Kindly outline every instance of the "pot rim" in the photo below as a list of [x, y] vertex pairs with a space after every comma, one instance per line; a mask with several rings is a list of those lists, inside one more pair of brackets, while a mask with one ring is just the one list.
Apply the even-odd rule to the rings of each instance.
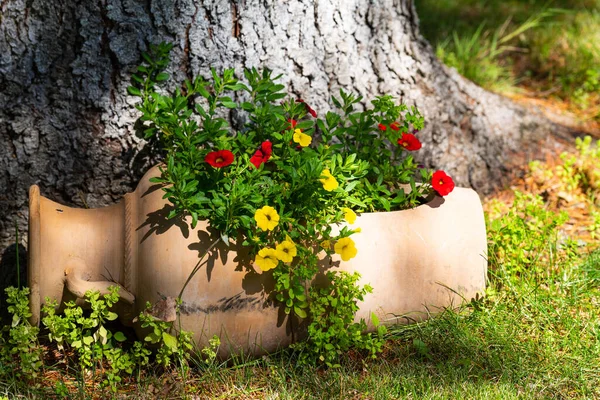
[[453, 191], [447, 196], [441, 196], [435, 192], [431, 199], [425, 203], [421, 204], [416, 207], [398, 210], [386, 211], [380, 211], [357, 212], [357, 216], [369, 215], [386, 214], [390, 214], [409, 211], [414, 211], [422, 209], [425, 207], [434, 208], [438, 208], [446, 202], [446, 197], [453, 197], [457, 195], [461, 196], [474, 194], [474, 195], [478, 196], [477, 192], [474, 189], [466, 187], [455, 187]]
[[40, 202], [40, 188], [36, 185], [31, 185], [29, 192], [29, 215], [28, 248], [28, 261], [27, 270], [30, 293], [29, 296], [29, 303], [31, 314], [30, 323], [35, 326], [39, 325], [41, 304], [40, 293], [40, 280], [41, 272], [40, 268], [41, 258], [41, 225]]

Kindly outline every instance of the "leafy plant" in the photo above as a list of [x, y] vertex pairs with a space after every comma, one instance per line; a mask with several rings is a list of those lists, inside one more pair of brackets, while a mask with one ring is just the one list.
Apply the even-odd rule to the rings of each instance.
[[558, 228], [568, 220], [568, 215], [564, 212], [556, 213], [547, 209], [542, 198], [535, 195], [515, 192], [515, 199], [508, 212], [496, 218], [491, 218], [487, 214], [488, 240], [488, 247], [490, 267], [495, 273], [506, 274], [505, 278], [511, 278], [515, 279], [522, 275], [526, 269], [537, 268], [547, 265], [557, 265], [559, 261], [565, 260], [558, 250]]
[[[21, 288], [9, 287], [5, 289], [7, 296], [8, 311], [12, 316], [12, 320], [10, 326], [5, 327], [4, 332], [7, 336], [0, 337], [0, 342], [2, 345], [0, 348], [0, 364], [4, 364], [7, 368], [3, 368], [11, 371], [18, 377], [27, 379], [34, 378], [38, 375], [43, 366], [42, 355], [42, 350], [38, 342], [37, 337], [39, 329], [33, 326], [29, 323], [28, 318], [32, 315], [29, 309], [29, 288]], [[9, 367], [16, 359], [19, 370]]]
[[[165, 367], [169, 366], [173, 359], [178, 361], [182, 366], [186, 365], [187, 361], [191, 355], [191, 350], [193, 349], [192, 340], [192, 333], [187, 331], [180, 331], [176, 337], [170, 333], [173, 323], [163, 321], [146, 312], [142, 312], [138, 318], [143, 328], [148, 328], [149, 332], [144, 339], [148, 343], [157, 347], [156, 360], [159, 364]], [[147, 311], [151, 309], [151, 304], [147, 303], [146, 307]]]
[[95, 374], [97, 368], [104, 370], [104, 361], [108, 362], [110, 369], [104, 373], [105, 378], [104, 383], [109, 386], [112, 390], [116, 390], [116, 384], [121, 381], [120, 373], [125, 372], [131, 374], [135, 366], [134, 359], [122, 348], [122, 343], [126, 341], [126, 337], [120, 330], [114, 333], [105, 327], [105, 324], [116, 319], [118, 315], [109, 309], [119, 300], [118, 286], [110, 287], [110, 292], [101, 297], [100, 292], [88, 291], [85, 295], [85, 301], [90, 304], [91, 311], [88, 316], [81, 307], [76, 305], [74, 301], [65, 302], [64, 315], [56, 315], [57, 304], [56, 300], [47, 298], [42, 309], [44, 316], [42, 322], [49, 331], [48, 338], [52, 341], [57, 343], [59, 349], [68, 354], [65, 350], [70, 349], [75, 350], [82, 374], [88, 370]]
[[310, 311], [313, 321], [309, 326], [308, 331], [311, 341], [297, 344], [292, 347], [301, 351], [300, 363], [313, 364], [319, 361], [330, 367], [339, 367], [338, 361], [340, 356], [351, 348], [366, 350], [372, 358], [376, 358], [377, 353], [381, 352], [384, 341], [383, 337], [386, 332], [385, 326], [379, 324], [377, 317], [372, 313], [372, 321], [377, 330], [376, 334], [366, 335], [362, 334], [367, 328], [365, 321], [361, 319], [358, 323], [354, 322], [354, 316], [358, 309], [357, 302], [363, 300], [365, 295], [372, 292], [372, 288], [368, 285], [361, 288], [356, 285], [361, 276], [357, 273], [351, 274], [344, 272], [334, 273], [330, 271], [326, 276], [329, 285], [322, 287], [312, 287], [309, 294], [313, 300], [310, 304]]
[[[324, 292], [311, 290], [310, 285], [319, 272], [319, 260], [337, 255], [344, 261], [354, 258], [358, 251], [351, 236], [360, 230], [349, 228], [356, 217], [356, 212], [410, 208], [422, 203], [434, 190], [445, 196], [455, 187], [452, 179], [440, 170], [433, 174], [414, 162], [412, 152], [422, 148], [416, 134], [423, 126], [423, 117], [416, 108], [396, 103], [391, 96], [381, 96], [372, 101], [372, 108], [360, 111], [354, 109], [363, 98], [340, 91], [340, 97], [331, 99], [341, 113], [329, 111], [322, 120], [303, 99], [289, 99], [271, 71], [244, 70], [245, 82], [238, 80], [233, 69], [225, 69], [221, 75], [212, 69], [209, 80], [198, 76], [170, 94], [163, 94], [156, 86], [169, 78], [165, 71], [172, 45], [162, 44], [153, 47], [133, 76], [129, 93], [140, 97], [141, 128], [145, 137], [161, 143], [165, 161], [160, 167], [161, 176], [150, 180], [163, 185], [164, 196], [173, 206], [168, 219], [190, 216], [192, 228], [205, 219], [218, 234], [204, 256], [221, 240], [226, 244], [236, 240], [247, 246], [256, 266], [264, 273], [272, 274], [276, 284], [271, 297], [280, 303], [285, 313], [300, 319], [311, 318], [311, 324], [319, 324], [311, 313], [311, 304], [320, 302]], [[355, 307], [324, 308], [343, 325], [335, 328], [340, 332], [347, 328], [355, 332], [347, 338], [357, 346], [364, 345], [359, 331], [352, 324]], [[350, 304], [362, 295], [364, 289], [350, 288], [357, 281], [331, 275], [330, 282], [334, 291], [347, 293]], [[234, 109], [247, 118], [241, 129], [233, 129], [222, 114]], [[181, 291], [179, 298], [199, 268], [195, 267]], [[162, 327], [158, 326], [154, 341], [161, 341]], [[175, 343], [170, 341], [165, 348], [174, 351]], [[334, 231], [333, 226], [344, 222], [345, 226]], [[344, 343], [336, 347], [349, 348]]]

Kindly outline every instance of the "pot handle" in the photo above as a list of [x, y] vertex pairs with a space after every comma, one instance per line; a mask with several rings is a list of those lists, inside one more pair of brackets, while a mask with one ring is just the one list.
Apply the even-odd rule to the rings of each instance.
[[79, 298], [84, 298], [85, 293], [90, 290], [95, 291], [99, 291], [101, 295], [109, 294], [109, 286], [118, 286], [120, 299], [129, 304], [133, 304], [135, 300], [135, 296], [124, 288], [124, 287], [116, 282], [106, 281], [89, 281], [90, 276], [86, 269], [86, 265], [84, 261], [78, 258], [72, 258], [68, 261], [64, 272], [66, 279], [66, 287], [70, 292]]

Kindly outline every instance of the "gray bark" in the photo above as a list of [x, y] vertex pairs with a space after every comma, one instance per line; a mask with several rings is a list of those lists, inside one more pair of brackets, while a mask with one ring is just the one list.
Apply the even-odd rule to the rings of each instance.
[[144, 142], [134, 135], [133, 125], [138, 115], [126, 90], [132, 72], [148, 43], [174, 42], [171, 85], [198, 74], [207, 76], [210, 68], [268, 67], [284, 75], [290, 93], [303, 98], [322, 115], [327, 111], [329, 98], [341, 88], [363, 95], [367, 101], [387, 92], [419, 107], [426, 116], [426, 129], [419, 134], [425, 146], [418, 156], [425, 165], [446, 169], [460, 185], [471, 186], [483, 193], [490, 191], [506, 173], [511, 154], [523, 149], [537, 150], [532, 145], [558, 129], [537, 114], [525, 110], [464, 80], [455, 72], [440, 65], [428, 43], [421, 37], [412, 0], [288, 0], [284, 1], [102, 0], [0, 0], [0, 252], [14, 241], [14, 224], [17, 220], [22, 237], [26, 237], [27, 191], [31, 184], [40, 184], [42, 195], [68, 205], [98, 207], [115, 202], [132, 189], [152, 161]]

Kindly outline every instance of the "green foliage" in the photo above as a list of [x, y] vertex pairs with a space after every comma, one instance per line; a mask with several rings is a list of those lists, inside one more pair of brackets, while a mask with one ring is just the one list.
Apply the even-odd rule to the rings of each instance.
[[496, 218], [487, 218], [488, 236], [488, 259], [490, 267], [494, 273], [515, 279], [523, 275], [525, 270], [541, 268], [546, 268], [547, 264], [554, 265], [560, 261], [565, 262], [565, 258], [558, 258], [558, 228], [568, 220], [567, 214], [563, 212], [557, 214], [546, 209], [542, 197], [529, 194], [515, 192], [515, 199], [508, 213]]
[[384, 341], [383, 337], [386, 332], [385, 326], [379, 324], [376, 316], [372, 314], [372, 321], [378, 331], [374, 334], [364, 334], [367, 328], [366, 321], [354, 322], [354, 316], [358, 310], [357, 302], [363, 300], [365, 295], [372, 292], [371, 286], [358, 287], [357, 283], [360, 278], [358, 273], [351, 274], [344, 272], [334, 273], [329, 271], [326, 276], [329, 284], [321, 288], [315, 287], [310, 288], [310, 295], [313, 300], [310, 304], [310, 313], [312, 317], [312, 321], [308, 328], [308, 341], [291, 346], [300, 351], [300, 363], [312, 365], [318, 362], [323, 363], [329, 367], [339, 367], [340, 357], [348, 350], [354, 348], [367, 351], [371, 358], [376, 358], [377, 353], [381, 352]]
[[160, 320], [150, 314], [151, 304], [147, 302], [146, 306], [147, 312], [140, 314], [138, 318], [143, 328], [148, 328], [149, 332], [146, 336], [144, 340], [157, 348], [156, 357], [156, 361], [165, 368], [171, 364], [172, 360], [176, 360], [182, 367], [187, 366], [187, 361], [191, 355], [191, 350], [193, 349], [192, 338], [192, 333], [187, 331], [181, 331], [175, 336], [170, 333], [173, 323]]
[[72, 350], [76, 352], [78, 361], [82, 372], [89, 371], [95, 374], [96, 369], [103, 369], [103, 362], [108, 361], [110, 369], [105, 371], [103, 383], [116, 391], [116, 386], [121, 380], [121, 373], [132, 374], [135, 367], [135, 359], [123, 348], [122, 343], [126, 341], [125, 335], [119, 331], [114, 333], [105, 327], [106, 323], [117, 319], [117, 314], [109, 310], [119, 299], [118, 286], [112, 286], [108, 294], [101, 296], [99, 292], [90, 291], [85, 294], [85, 302], [90, 304], [91, 311], [88, 316], [81, 307], [76, 305], [74, 301], [65, 302], [64, 315], [56, 315], [57, 304], [55, 300], [47, 298], [42, 310], [44, 317], [42, 321], [49, 332], [47, 337], [52, 341], [57, 343], [59, 349], [67, 354], [66, 350]]
[[484, 31], [485, 21], [479, 25], [471, 36], [460, 36], [455, 30], [450, 38], [438, 44], [436, 48], [436, 53], [439, 59], [447, 65], [456, 68], [460, 74], [485, 88], [498, 91], [509, 89], [516, 83], [512, 76], [511, 65], [507, 63], [503, 56], [508, 52], [519, 50], [510, 43], [524, 33], [539, 26], [544, 19], [552, 15], [551, 11], [543, 11], [532, 16], [518, 26], [507, 32], [511, 19], [507, 19], [504, 24], [493, 31]]
[[[491, 0], [484, 2], [473, 0], [420, 0], [416, 2], [422, 30], [426, 38], [436, 47], [438, 56], [446, 64], [456, 68], [463, 75], [485, 88], [498, 91], [513, 90], [514, 84], [521, 83], [529, 90], [533, 88], [543, 97], [554, 95], [570, 101], [579, 109], [589, 109], [593, 114], [589, 116], [598, 119], [596, 107], [599, 101], [600, 55], [599, 37], [600, 27], [599, 1], [595, 0], [555, 0], [550, 2], [543, 0], [520, 1], [516, 0]], [[518, 32], [521, 27], [529, 28], [514, 36], [505, 52], [495, 53], [494, 38], [502, 38], [501, 32]], [[543, 15], [542, 19], [535, 21], [535, 17]], [[483, 31], [483, 20], [487, 29]]]
[[[131, 375], [135, 369], [149, 366], [153, 348], [155, 352], [155, 358], [159, 365], [167, 367], [175, 360], [185, 369], [192, 350], [192, 332], [182, 331], [175, 336], [170, 333], [173, 322], [164, 322], [154, 317], [147, 312], [142, 312], [138, 317], [143, 328], [148, 328], [149, 332], [143, 342], [135, 341], [131, 346], [127, 346], [125, 333], [119, 331], [113, 332], [105, 327], [106, 322], [115, 320], [118, 315], [109, 310], [118, 300], [118, 286], [110, 287], [110, 292], [102, 297], [98, 292], [90, 291], [85, 294], [85, 300], [91, 308], [89, 314], [73, 302], [65, 302], [63, 315], [56, 314], [57, 302], [48, 298], [42, 310], [45, 315], [42, 321], [49, 331], [48, 338], [57, 344], [67, 357], [69, 350], [74, 350], [82, 372], [89, 371], [95, 374], [97, 369], [102, 370], [103, 383], [115, 392], [124, 374]], [[213, 360], [219, 343], [213, 339], [210, 343], [211, 347], [202, 351], [208, 359]], [[103, 368], [107, 363], [110, 368]], [[148, 310], [152, 307], [148, 304]]]
[[[8, 311], [12, 316], [11, 324], [3, 329], [3, 334], [0, 338], [0, 359], [1, 373], [6, 374], [13, 374], [13, 376], [20, 378], [28, 379], [37, 377], [41, 370], [43, 365], [42, 356], [42, 350], [38, 343], [37, 338], [39, 328], [32, 326], [27, 319], [32, 315], [29, 309], [29, 289], [9, 287], [5, 289], [7, 296]], [[19, 368], [16, 371], [12, 366], [15, 361]]]
[[536, 74], [548, 80], [548, 86], [556, 86], [560, 88], [559, 94], [564, 98], [571, 98], [583, 108], [589, 106], [588, 102], [591, 94], [596, 94], [600, 88], [600, 47], [598, 43], [600, 22], [600, 13], [596, 10], [572, 12], [563, 13], [563, 19], [545, 29], [538, 31], [528, 39], [528, 47], [532, 49], [531, 55], [533, 68]]
[[[218, 74], [213, 68], [210, 78], [195, 77], [170, 94], [162, 94], [156, 86], [168, 77], [163, 71], [167, 64], [170, 45], [161, 44], [153, 47], [133, 77], [129, 93], [140, 97], [141, 124], [144, 137], [160, 143], [165, 159], [160, 176], [151, 180], [163, 185], [164, 196], [173, 206], [168, 219], [190, 217], [192, 228], [205, 219], [219, 234], [207, 252], [221, 239], [226, 245], [235, 240], [248, 247], [256, 265], [265, 273], [272, 273], [276, 283], [271, 297], [281, 304], [285, 313], [300, 319], [310, 318], [311, 302], [319, 302], [322, 292], [309, 290], [308, 286], [318, 273], [320, 259], [337, 253], [346, 261], [355, 256], [357, 250], [351, 237], [357, 231], [345, 226], [334, 232], [333, 226], [343, 222], [348, 212], [406, 209], [421, 204], [432, 191], [430, 171], [418, 167], [409, 151], [398, 142], [404, 133], [417, 131], [423, 127], [424, 119], [418, 110], [395, 102], [391, 96], [381, 96], [372, 101], [372, 109], [354, 111], [361, 98], [340, 90], [340, 97], [331, 99], [341, 113], [330, 111], [322, 120], [304, 100], [289, 99], [271, 71], [244, 70], [245, 83], [237, 79], [232, 68]], [[232, 128], [223, 116], [231, 109], [247, 118], [244, 127]], [[346, 313], [340, 320], [350, 327], [355, 310], [351, 307], [326, 308], [326, 312]], [[342, 287], [348, 295], [359, 296], [361, 290]], [[331, 285], [345, 285], [346, 279], [331, 279]], [[180, 293], [197, 271], [196, 267]]]

